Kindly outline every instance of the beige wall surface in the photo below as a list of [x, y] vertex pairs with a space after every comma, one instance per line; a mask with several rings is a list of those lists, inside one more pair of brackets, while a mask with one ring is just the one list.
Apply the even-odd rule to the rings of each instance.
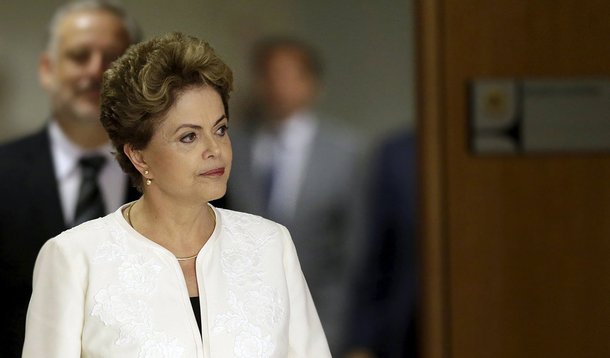
[[[241, 107], [249, 96], [248, 54], [251, 45], [260, 36], [271, 34], [289, 34], [298, 36], [310, 42], [320, 51], [326, 66], [326, 86], [319, 104], [322, 110], [365, 134], [364, 138], [372, 140], [398, 127], [411, 125], [414, 120], [412, 21], [411, 0], [386, 0], [375, 2], [360, 0], [349, 1], [295, 0], [226, 1], [218, 0], [122, 0], [123, 4], [136, 18], [142, 27], [146, 38], [172, 31], [180, 31], [203, 38], [210, 42], [236, 73], [236, 90], [232, 101], [234, 120], [240, 120]], [[43, 48], [47, 24], [54, 9], [65, 1], [53, 0], [2, 0], [0, 4], [0, 143], [39, 128], [49, 115], [47, 96], [38, 84], [37, 73], [38, 57]]]

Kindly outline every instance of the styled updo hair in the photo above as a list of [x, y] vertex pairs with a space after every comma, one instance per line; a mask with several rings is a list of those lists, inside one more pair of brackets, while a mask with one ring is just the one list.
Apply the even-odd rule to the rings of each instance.
[[228, 99], [233, 87], [233, 77], [231, 69], [218, 57], [212, 47], [206, 42], [194, 37], [174, 32], [132, 46], [104, 72], [101, 96], [101, 121], [116, 151], [115, 156], [123, 171], [129, 175], [134, 185], [142, 192], [143, 178], [123, 151], [124, 144], [130, 144], [136, 150], [145, 148], [151, 140], [153, 133], [182, 93], [189, 89], [205, 86], [209, 86], [217, 91], [221, 98], [227, 119], [229, 115]]

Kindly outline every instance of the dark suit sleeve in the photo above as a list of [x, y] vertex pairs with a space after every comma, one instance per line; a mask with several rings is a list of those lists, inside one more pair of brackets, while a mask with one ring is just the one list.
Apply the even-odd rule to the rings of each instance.
[[414, 338], [415, 331], [414, 322], [416, 294], [415, 181], [415, 149], [413, 139], [404, 135], [381, 144], [371, 162], [368, 184], [366, 212], [367, 224], [365, 231], [365, 238], [359, 261], [360, 265], [352, 279], [350, 317], [348, 326], [350, 347], [361, 347], [370, 349], [380, 357], [411, 357], [415, 355]]
[[4, 144], [0, 148], [0, 289], [4, 294], [4, 305], [0, 315], [0, 357], [21, 357], [24, 335], [26, 310], [30, 298], [32, 277], [34, 262], [43, 242], [65, 230], [49, 146], [49, 141], [46, 129], [23, 138]]

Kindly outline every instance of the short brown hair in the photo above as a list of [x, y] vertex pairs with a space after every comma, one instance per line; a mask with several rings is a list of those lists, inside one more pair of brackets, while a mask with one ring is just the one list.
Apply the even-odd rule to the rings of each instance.
[[143, 180], [140, 174], [123, 151], [124, 144], [130, 144], [136, 149], [144, 149], [151, 139], [155, 129], [169, 109], [173, 106], [180, 94], [193, 87], [210, 86], [218, 92], [222, 100], [226, 116], [229, 116], [228, 102], [233, 80], [232, 71], [216, 54], [212, 47], [206, 42], [194, 37], [175, 32], [131, 46], [125, 54], [115, 61], [103, 76], [101, 99], [101, 121], [109, 136], [116, 151], [115, 157], [124, 171], [130, 176], [135, 186], [141, 190]]

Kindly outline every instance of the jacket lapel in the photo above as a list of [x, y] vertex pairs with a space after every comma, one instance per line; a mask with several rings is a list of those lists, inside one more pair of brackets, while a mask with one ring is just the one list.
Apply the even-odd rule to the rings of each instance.
[[36, 218], [37, 224], [45, 228], [44, 232], [52, 232], [59, 233], [67, 228], [63, 215], [63, 211], [61, 206], [50, 148], [47, 127], [34, 138], [32, 144], [28, 149], [26, 161], [27, 165], [31, 165], [35, 170], [31, 171], [37, 175], [30, 175], [23, 179], [27, 182], [28, 189], [27, 194], [29, 197], [24, 200], [32, 204], [31, 209], [34, 217]]

